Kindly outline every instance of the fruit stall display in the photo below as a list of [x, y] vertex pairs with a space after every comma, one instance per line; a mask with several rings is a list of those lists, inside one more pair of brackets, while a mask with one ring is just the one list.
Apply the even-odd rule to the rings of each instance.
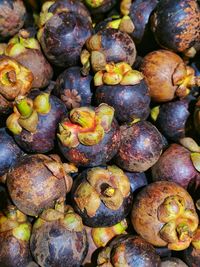
[[200, 45], [200, 0], [22, 0], [0, 0], [0, 267], [177, 267], [200, 267]]

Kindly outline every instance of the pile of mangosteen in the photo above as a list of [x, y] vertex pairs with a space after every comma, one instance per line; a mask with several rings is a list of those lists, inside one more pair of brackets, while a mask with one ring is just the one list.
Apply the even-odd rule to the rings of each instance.
[[0, 267], [177, 267], [200, 267], [200, 4], [198, 0], [9, 0], [0, 1]]

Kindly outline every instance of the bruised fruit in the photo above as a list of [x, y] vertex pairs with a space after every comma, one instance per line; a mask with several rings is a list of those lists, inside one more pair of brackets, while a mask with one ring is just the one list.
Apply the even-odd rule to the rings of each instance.
[[96, 254], [98, 248], [103, 247], [105, 247], [110, 240], [116, 236], [124, 233], [128, 226], [126, 219], [124, 219], [124, 220], [112, 226], [108, 227], [95, 228], [85, 227], [86, 229], [88, 240], [89, 246], [87, 255], [83, 263], [83, 266], [87, 266], [87, 264], [95, 264], [94, 262], [94, 258]]
[[119, 149], [115, 157], [115, 161], [117, 165], [127, 171], [134, 172], [143, 172], [147, 170], [156, 163], [160, 156], [162, 152], [163, 147], [163, 143], [162, 136], [155, 126], [153, 126], [150, 122], [144, 121], [140, 121], [142, 122], [137, 122], [130, 125], [123, 125], [120, 127], [121, 135], [121, 144]]
[[7, 114], [10, 110], [12, 107], [12, 101], [18, 96], [27, 94], [31, 89], [32, 88], [33, 76], [32, 72], [30, 70], [23, 66], [15, 60], [9, 57], [5, 56], [0, 56], [0, 114]]
[[196, 85], [200, 86], [200, 78], [195, 76], [195, 72], [193, 68], [189, 66], [186, 66], [181, 57], [173, 52], [165, 50], [157, 50], [147, 54], [143, 59], [141, 64], [140, 69], [145, 77], [148, 86], [150, 91], [150, 95], [153, 101], [158, 102], [165, 102], [170, 101], [176, 97], [183, 98], [188, 94], [191, 87]]
[[154, 107], [151, 112], [153, 118], [156, 124], [156, 125], [163, 135], [167, 138], [174, 141], [178, 141], [180, 138], [184, 138], [185, 137], [189, 127], [189, 120], [188, 120], [190, 115], [189, 108], [189, 101], [186, 99], [182, 100], [179, 100], [162, 104], [162, 105]]
[[[85, 42], [91, 35], [93, 30], [90, 18], [86, 15], [88, 11], [85, 10], [82, 3], [77, 3], [81, 1], [48, 1], [43, 5], [39, 23], [40, 29], [38, 32], [38, 38], [40, 42], [45, 55], [50, 62], [55, 65], [59, 67], [65, 67], [74, 66], [79, 63], [80, 54], [83, 46]], [[77, 4], [82, 6], [79, 8], [77, 8]]]
[[132, 194], [131, 189], [130, 182], [128, 178], [124, 172], [118, 167], [113, 165], [114, 166], [108, 166], [105, 168], [100, 167], [96, 167], [83, 171], [75, 180], [72, 189], [71, 193], [72, 197], [73, 205], [75, 209], [81, 216], [85, 225], [92, 227], [104, 227], [111, 226], [119, 222], [125, 218], [128, 214], [131, 208], [132, 200]]
[[135, 119], [140, 119], [142, 120], [147, 118], [149, 114], [150, 110], [149, 106], [150, 104], [150, 98], [148, 88], [144, 78], [142, 74], [138, 71], [132, 69], [131, 66], [124, 62], [114, 64], [106, 64], [105, 71], [100, 71], [95, 74], [94, 79], [94, 85], [97, 86], [95, 93], [95, 99], [98, 104], [102, 103], [106, 103], [111, 106], [115, 109], [115, 116], [118, 121], [123, 122], [131, 122]]
[[56, 135], [56, 131], [58, 124], [63, 116], [66, 114], [66, 110], [65, 106], [60, 99], [46, 92], [40, 92], [38, 89], [37, 91], [33, 91], [26, 97], [20, 97], [16, 98], [14, 106], [14, 112], [7, 118], [6, 123], [9, 130], [14, 134], [14, 138], [19, 146], [27, 152], [32, 153], [44, 153], [49, 151], [54, 148], [54, 143]]
[[186, 189], [189, 189], [192, 185], [196, 190], [199, 184], [200, 186], [200, 175], [198, 171], [196, 169], [192, 161], [191, 156], [191, 151], [183, 146], [182, 146], [178, 144], [171, 144], [164, 152], [156, 163], [152, 168], [152, 177], [154, 181], [158, 181], [161, 180], [174, 182], [178, 184], [179, 184]]
[[131, 219], [133, 226], [137, 233], [141, 235], [145, 240], [154, 245], [162, 247], [167, 246], [171, 250], [177, 250], [177, 251], [186, 249], [190, 244], [198, 226], [198, 216], [196, 213], [193, 201], [191, 197], [187, 191], [176, 183], [165, 181], [161, 181], [150, 184], [141, 191], [138, 194], [133, 204]]
[[34, 257], [35, 261], [42, 267], [73, 267], [80, 266], [84, 259], [87, 253], [88, 247], [87, 237], [86, 232], [82, 223], [81, 217], [75, 213], [71, 207], [65, 206], [63, 200], [63, 203], [56, 203], [55, 208], [45, 210], [39, 217], [34, 224], [33, 227], [30, 243], [31, 252]]
[[22, 28], [25, 21], [26, 15], [26, 10], [24, 4], [22, 0], [5, 0], [0, 2], [0, 15], [1, 19], [0, 30], [0, 40], [4, 40], [7, 39], [15, 34]]
[[28, 30], [23, 29], [9, 41], [7, 46], [5, 50], [6, 55], [16, 59], [19, 63], [28, 68], [32, 73], [34, 77], [34, 79], [32, 85], [33, 88], [42, 88], [46, 87], [49, 83], [53, 75], [53, 71], [51, 66], [43, 55], [40, 46], [39, 42], [34, 38]]
[[29, 243], [31, 232], [31, 224], [27, 220], [26, 215], [19, 211], [15, 206], [9, 205], [6, 210], [0, 213], [0, 245], [1, 243], [0, 250], [0, 267], [26, 267], [31, 260], [31, 256], [29, 247]]
[[114, 62], [114, 63], [121, 62], [126, 62], [132, 66], [135, 61], [136, 55], [136, 50], [134, 42], [128, 34], [115, 29], [108, 28], [100, 31], [90, 37], [86, 42], [86, 49], [83, 50], [81, 54], [81, 62], [83, 65], [83, 73], [87, 74], [90, 67], [90, 65], [95, 73], [100, 70], [104, 70], [107, 63]]
[[89, 107], [85, 107], [75, 108], [71, 110], [68, 118], [64, 118], [59, 125], [59, 130], [58, 137], [59, 147], [62, 153], [67, 160], [73, 163], [78, 166], [92, 167], [104, 164], [112, 159], [115, 154], [116, 154], [120, 144], [120, 136], [119, 127], [117, 122], [114, 117], [114, 109], [106, 104], [102, 103], [102, 104], [95, 108]]
[[16, 163], [19, 158], [23, 154], [22, 150], [18, 147], [13, 138], [7, 131], [5, 128], [0, 128], [0, 176], [4, 175], [8, 170], [11, 167]]
[[66, 69], [63, 73], [61, 73], [57, 78], [54, 92], [65, 104], [68, 110], [82, 106], [86, 106], [91, 104], [92, 94], [92, 77], [91, 75], [83, 76], [81, 73], [81, 68], [77, 66]]
[[152, 17], [152, 29], [154, 33], [155, 37], [157, 41], [160, 46], [176, 52], [184, 52], [187, 54], [191, 53], [191, 50], [194, 50], [194, 56], [195, 54], [195, 47], [200, 45], [200, 9], [196, 0], [160, 0]]
[[32, 216], [38, 216], [44, 209], [52, 207], [57, 199], [61, 197], [65, 197], [66, 193], [70, 191], [72, 184], [72, 178], [67, 174], [69, 167], [66, 163], [63, 164], [60, 159], [58, 155], [50, 155], [48, 156], [40, 154], [33, 155], [28, 155], [21, 157], [17, 163], [7, 174], [7, 184], [8, 190], [12, 200], [19, 209], [26, 214]]
[[153, 246], [145, 241], [145, 240], [138, 236], [128, 235], [122, 235], [117, 237], [106, 247], [99, 253], [97, 260], [97, 266], [108, 267], [116, 267], [120, 266], [129, 267], [127, 266], [133, 267], [137, 266], [142, 267], [159, 267], [161, 262], [160, 258], [157, 254]]
[[105, 13], [111, 10], [117, 2], [116, 0], [84, 0], [84, 1], [86, 5], [89, 9], [92, 14], [95, 15], [102, 15], [100, 14]]

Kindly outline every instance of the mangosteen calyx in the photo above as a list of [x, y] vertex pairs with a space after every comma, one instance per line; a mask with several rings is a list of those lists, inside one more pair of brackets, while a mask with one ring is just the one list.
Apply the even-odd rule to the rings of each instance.
[[124, 199], [129, 196], [130, 192], [130, 183], [128, 178], [122, 170], [116, 166], [108, 166], [107, 169], [96, 167], [89, 170], [87, 176], [87, 180], [79, 185], [75, 192], [74, 199], [77, 205], [83, 213], [85, 209], [89, 217], [94, 217], [101, 204], [102, 201], [106, 207], [112, 210], [118, 210], [122, 206]]
[[94, 77], [94, 85], [96, 86], [100, 86], [104, 84], [109, 85], [118, 85], [116, 84], [125, 85], [135, 85], [139, 83], [144, 77], [141, 72], [137, 71], [138, 70], [133, 70], [129, 64], [125, 62], [119, 62], [121, 63], [113, 64], [115, 63], [106, 64], [105, 69], [106, 70], [101, 70], [96, 73]]
[[104, 137], [105, 133], [110, 131], [114, 115], [114, 109], [106, 104], [103, 103], [93, 110], [92, 108], [86, 107], [75, 108], [71, 110], [69, 117], [61, 123], [59, 125], [59, 132], [58, 137], [63, 145], [72, 148], [77, 147], [80, 143], [87, 146], [91, 146], [99, 143]]
[[158, 218], [160, 222], [165, 223], [161, 229], [159, 233], [161, 238], [168, 243], [168, 248], [174, 250], [181, 250], [187, 248], [190, 244], [198, 225], [198, 219], [196, 213], [190, 209], [186, 209], [185, 204], [184, 198], [178, 195], [174, 195], [167, 197], [159, 207], [158, 210]]
[[38, 121], [39, 119], [38, 115], [44, 115], [49, 113], [51, 109], [51, 105], [49, 100], [50, 94], [48, 93], [43, 92], [40, 94], [33, 100], [29, 98], [22, 96], [17, 97], [15, 101], [14, 112], [7, 119], [6, 124], [8, 128], [13, 134], [17, 134], [17, 135], [21, 133], [22, 129], [25, 129], [30, 132], [33, 133], [37, 130]]

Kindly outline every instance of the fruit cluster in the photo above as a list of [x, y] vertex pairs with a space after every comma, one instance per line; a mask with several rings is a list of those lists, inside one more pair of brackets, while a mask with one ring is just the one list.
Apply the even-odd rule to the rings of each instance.
[[200, 90], [200, 6], [198, 0], [40, 0], [0, 0], [0, 186], [0, 267], [76, 267], [80, 266], [117, 267], [200, 267]]

